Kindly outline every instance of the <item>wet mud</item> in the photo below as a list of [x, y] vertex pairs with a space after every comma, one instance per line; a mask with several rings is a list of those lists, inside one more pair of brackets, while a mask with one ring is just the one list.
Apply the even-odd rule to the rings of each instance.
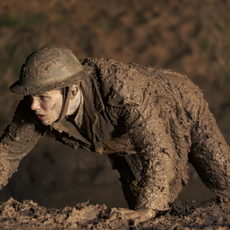
[[10, 230], [45, 229], [49, 230], [68, 229], [90, 229], [94, 230], [101, 229], [134, 229], [138, 230], [157, 229], [175, 229], [179, 230], [186, 229], [220, 229], [222, 230], [230, 228], [230, 201], [221, 197], [216, 197], [203, 202], [188, 202], [183, 204], [178, 201], [166, 212], [158, 213], [156, 217], [147, 221], [141, 222], [138, 218], [129, 218], [116, 208], [109, 208], [105, 205], [92, 205], [85, 203], [80, 203], [73, 207], [66, 207], [62, 209], [57, 209], [45, 208], [30, 200], [19, 202], [11, 198], [6, 202], [0, 205], [0, 228]]
[[[189, 3], [184, 1], [156, 1], [154, 5], [152, 1], [133, 1], [130, 6], [130, 1], [111, 1], [111, 5], [105, 0], [100, 2], [79, 0], [61, 1], [19, 1], [2, 1], [1, 14], [1, 42], [0, 46], [2, 67], [1, 72], [2, 79], [0, 87], [1, 95], [1, 132], [10, 121], [18, 100], [14, 99], [8, 91], [8, 86], [18, 78], [19, 67], [29, 53], [48, 44], [63, 45], [74, 51], [79, 58], [92, 57], [112, 58], [124, 62], [134, 62], [146, 65], [168, 68], [187, 75], [204, 90], [204, 94], [210, 104], [211, 109], [217, 119], [218, 124], [228, 143], [230, 138], [229, 119], [230, 114], [229, 91], [229, 5], [228, 1], [193, 1]], [[156, 218], [139, 224], [139, 219], [129, 219], [116, 209], [103, 205], [82, 203], [78, 204], [75, 200], [67, 207], [70, 195], [63, 196], [64, 189], [72, 192], [76, 196], [73, 186], [79, 187], [79, 183], [89, 178], [90, 184], [99, 185], [108, 181], [107, 186], [116, 185], [117, 178], [108, 173], [108, 166], [103, 168], [101, 157], [98, 161], [86, 154], [72, 153], [69, 149], [63, 150], [63, 146], [52, 145], [47, 141], [47, 145], [37, 147], [33, 155], [26, 157], [21, 169], [5, 193], [20, 198], [20, 203], [12, 198], [0, 205], [0, 229], [26, 230], [31, 229], [159, 229], [230, 229], [230, 214], [229, 201], [221, 198], [215, 198], [201, 202], [192, 202], [182, 203], [178, 201], [166, 212], [157, 214]], [[196, 185], [193, 193], [198, 195], [202, 193], [206, 198], [208, 193], [200, 190], [200, 186]], [[57, 203], [67, 197], [61, 204], [62, 208], [57, 208]], [[100, 197], [105, 196], [105, 191], [98, 192]], [[39, 205], [33, 201], [25, 199], [39, 200]], [[44, 208], [45, 204], [55, 208]], [[96, 168], [96, 164], [100, 166], [100, 171]], [[63, 154], [68, 152], [68, 158]]]

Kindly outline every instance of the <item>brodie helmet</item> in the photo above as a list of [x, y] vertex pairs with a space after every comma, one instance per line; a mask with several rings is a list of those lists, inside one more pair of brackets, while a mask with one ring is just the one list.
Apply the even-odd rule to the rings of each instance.
[[35, 95], [43, 93], [47, 91], [64, 88], [77, 83], [86, 77], [90, 75], [92, 71], [92, 67], [82, 65], [73, 53], [73, 52], [63, 47], [53, 46], [49, 46], [38, 50], [28, 56], [25, 62], [22, 66], [20, 75], [20, 79], [11, 86], [10, 90], [15, 93], [25, 95]]

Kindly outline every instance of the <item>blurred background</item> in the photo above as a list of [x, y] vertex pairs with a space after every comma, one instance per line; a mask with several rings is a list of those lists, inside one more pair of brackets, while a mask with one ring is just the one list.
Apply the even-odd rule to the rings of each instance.
[[[141, 0], [99, 0], [48, 0], [0, 0], [0, 7], [0, 133], [2, 133], [11, 120], [20, 97], [9, 92], [9, 86], [18, 79], [20, 69], [26, 57], [35, 50], [47, 45], [57, 45], [64, 46], [72, 50], [79, 59], [87, 57], [108, 58], [123, 62], [135, 62], [139, 64], [172, 69], [186, 75], [202, 89], [220, 128], [228, 143], [230, 143], [230, 25], [230, 0]], [[74, 149], [44, 138], [38, 144], [21, 162], [18, 172], [14, 174], [8, 185], [0, 193], [0, 200], [4, 201], [11, 196], [20, 201], [26, 199], [32, 199], [40, 205], [59, 208], [81, 202], [105, 204], [109, 207], [127, 207], [122, 192], [117, 171], [113, 171], [107, 158], [94, 153]], [[189, 186], [181, 192], [179, 199], [183, 201], [190, 200], [204, 200], [214, 195], [202, 183], [193, 168], [189, 165]]]

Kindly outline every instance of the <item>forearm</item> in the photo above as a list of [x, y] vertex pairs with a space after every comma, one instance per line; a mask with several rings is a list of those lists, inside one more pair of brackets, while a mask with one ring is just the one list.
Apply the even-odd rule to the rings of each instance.
[[0, 188], [4, 186], [15, 171], [17, 171], [18, 166], [23, 157], [27, 155], [32, 149], [36, 144], [41, 137], [44, 131], [42, 127], [32, 122], [33, 118], [29, 117], [28, 118], [29, 112], [25, 111], [25, 117], [22, 116], [23, 103], [20, 103], [19, 107], [18, 107], [12, 122], [6, 129], [3, 134], [0, 140]]
[[17, 171], [18, 166], [23, 157], [27, 155], [37, 143], [41, 136], [40, 132], [36, 131], [34, 125], [30, 124], [22, 124], [22, 126], [17, 128], [15, 126], [15, 130], [14, 133], [12, 129], [13, 127], [12, 126], [16, 125], [15, 123], [11, 123], [9, 130], [9, 132], [5, 133], [3, 138], [1, 139], [0, 148], [0, 188], [6, 185], [8, 180], [12, 175], [13, 173]]
[[175, 147], [172, 140], [169, 134], [165, 132], [165, 127], [160, 119], [152, 114], [151, 120], [145, 122], [141, 116], [137, 118], [129, 116], [129, 118], [131, 126], [128, 127], [128, 132], [136, 147], [138, 153], [142, 159], [142, 163], [143, 169], [141, 173], [141, 178], [138, 184], [139, 186], [139, 194], [137, 198], [135, 209], [144, 209], [165, 210], [169, 208], [168, 204], [170, 203], [172, 197], [170, 193], [170, 186], [175, 177], [176, 177], [174, 168], [173, 167], [176, 155], [177, 155]]
[[174, 172], [172, 165], [172, 157], [166, 153], [159, 151], [155, 157], [153, 155], [149, 160], [144, 160], [143, 164], [143, 168], [140, 182], [139, 183], [140, 190], [136, 204], [135, 209], [152, 209], [160, 211], [167, 210], [169, 206], [171, 196], [170, 193], [170, 185], [174, 178], [175, 177]]
[[209, 110], [207, 103], [202, 99], [200, 105], [199, 113], [197, 117], [197, 120], [191, 132], [192, 140], [193, 142], [189, 156], [190, 161], [196, 169], [201, 178], [206, 185], [215, 192], [220, 193], [227, 191], [230, 198], [230, 151], [229, 146], [226, 142], [217, 125], [215, 119]]

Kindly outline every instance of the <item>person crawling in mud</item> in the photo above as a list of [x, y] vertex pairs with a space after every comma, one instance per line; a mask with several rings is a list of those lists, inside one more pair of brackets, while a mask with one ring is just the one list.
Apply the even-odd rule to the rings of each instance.
[[187, 77], [173, 71], [150, 67], [141, 66], [133, 63], [127, 64], [107, 59], [87, 58], [79, 61], [71, 51], [63, 47], [50, 46], [38, 50], [30, 55], [22, 66], [19, 80], [10, 87], [10, 91], [25, 96], [19, 104], [12, 122], [5, 131], [0, 142], [0, 182], [1, 188], [7, 184], [8, 180], [17, 169], [19, 163], [31, 150], [44, 135], [75, 148], [80, 148], [108, 156], [114, 169], [119, 171], [124, 194], [130, 209], [119, 209], [132, 217], [131, 213], [146, 218], [153, 218], [160, 211], [168, 210], [175, 200], [182, 189], [187, 183], [187, 164], [188, 160], [194, 166], [204, 183], [214, 192], [223, 196], [230, 197], [230, 150], [218, 128], [200, 89], [191, 82]]

